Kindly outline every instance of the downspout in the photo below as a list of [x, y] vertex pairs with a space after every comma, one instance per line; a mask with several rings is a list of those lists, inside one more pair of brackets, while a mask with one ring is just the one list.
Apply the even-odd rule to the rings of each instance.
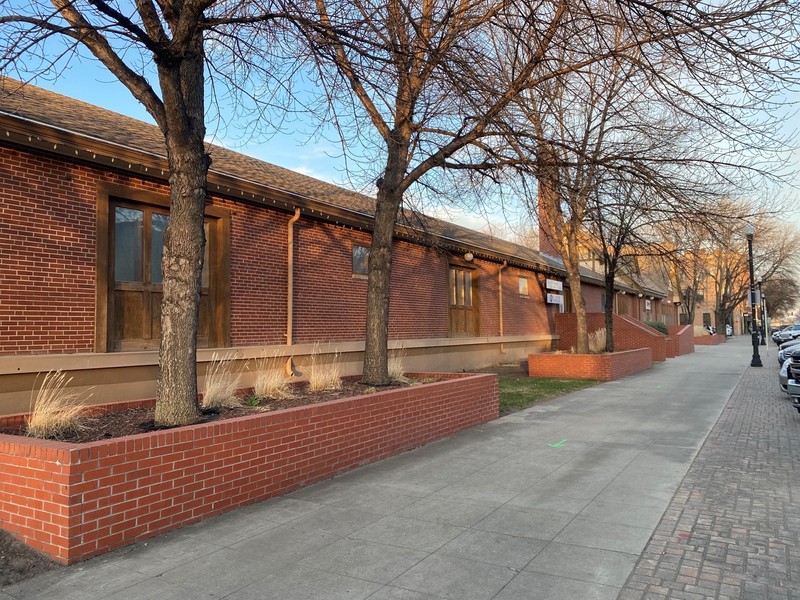
[[504, 335], [503, 320], [503, 299], [502, 276], [503, 269], [507, 267], [507, 261], [504, 260], [498, 271], [498, 294], [499, 316], [499, 334], [501, 339], [500, 348], [501, 355], [506, 353], [502, 339]]
[[[293, 291], [294, 251], [293, 228], [295, 223], [299, 220], [301, 213], [300, 208], [295, 208], [295, 212], [292, 218], [288, 221], [287, 232], [288, 249], [287, 264], [287, 313], [286, 346], [292, 346], [293, 342]], [[287, 360], [285, 367], [286, 374], [292, 376], [298, 376], [299, 374], [295, 368], [291, 355]]]

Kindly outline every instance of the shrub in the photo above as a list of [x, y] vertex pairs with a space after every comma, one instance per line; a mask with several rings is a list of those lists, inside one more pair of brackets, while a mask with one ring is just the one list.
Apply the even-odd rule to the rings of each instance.
[[65, 374], [60, 371], [50, 371], [44, 377], [35, 399], [32, 398], [31, 412], [26, 423], [26, 434], [33, 437], [48, 439], [58, 439], [79, 431], [84, 427], [81, 417], [83, 411], [85, 398], [91, 395], [91, 392], [81, 393], [66, 389], [73, 378], [67, 379]]
[[656, 321], [644, 321], [645, 324], [652, 328], [657, 330], [663, 334], [668, 335], [668, 328], [664, 323]]
[[340, 354], [336, 351], [327, 353], [323, 355], [320, 348], [319, 343], [315, 343], [310, 358], [310, 366], [308, 380], [308, 390], [313, 391], [334, 390], [342, 388], [341, 375], [341, 371], [338, 362]]
[[207, 409], [216, 408], [230, 408], [240, 406], [242, 402], [236, 395], [241, 375], [233, 373], [233, 357], [229, 355], [224, 356], [214, 353], [211, 362], [206, 369], [205, 382], [205, 390], [202, 400], [202, 407]]
[[594, 354], [604, 353], [606, 349], [607, 333], [606, 328], [601, 328], [589, 334], [588, 335], [589, 353]]

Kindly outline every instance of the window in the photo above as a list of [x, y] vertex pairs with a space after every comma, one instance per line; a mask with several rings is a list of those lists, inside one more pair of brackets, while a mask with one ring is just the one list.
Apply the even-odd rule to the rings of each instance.
[[[158, 348], [161, 332], [160, 323], [163, 288], [162, 260], [165, 234], [169, 222], [168, 197], [103, 183], [98, 186], [97, 215], [97, 273], [95, 349], [99, 352], [135, 350], [153, 350]], [[221, 347], [229, 344], [229, 282], [228, 249], [229, 216], [227, 212], [208, 206], [205, 221], [206, 245], [201, 283], [200, 316], [198, 327], [198, 347]]]
[[369, 248], [364, 246], [357, 245], [353, 245], [352, 250], [352, 272], [354, 276], [368, 276], [368, 270]]
[[519, 292], [520, 296], [528, 297], [528, 279], [520, 276], [519, 281]]
[[471, 271], [452, 267], [450, 269], [450, 300], [451, 306], [460, 307], [468, 307], [472, 306]]

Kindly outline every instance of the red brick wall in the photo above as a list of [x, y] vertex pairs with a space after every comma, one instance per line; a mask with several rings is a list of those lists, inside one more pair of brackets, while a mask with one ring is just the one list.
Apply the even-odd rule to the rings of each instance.
[[[652, 349], [654, 361], [665, 361], [667, 356], [666, 345], [666, 336], [650, 327], [630, 317], [623, 315], [613, 315], [614, 321], [613, 325], [615, 350], [620, 351], [648, 347]], [[565, 351], [575, 347], [577, 343], [577, 322], [575, 313], [562, 313], [555, 316], [556, 332], [560, 337], [557, 349]], [[605, 328], [605, 313], [587, 313], [587, 328], [589, 333]]]
[[706, 335], [693, 338], [694, 345], [717, 345], [722, 343], [726, 341], [726, 336], [719, 334], [715, 334], [713, 335]]
[[693, 326], [689, 325], [674, 325], [668, 327], [673, 347], [672, 352], [672, 356], [678, 356], [694, 352], [694, 341]]
[[603, 310], [602, 305], [602, 298], [605, 293], [605, 289], [594, 285], [584, 284], [581, 287], [582, 292], [586, 305], [586, 309], [587, 313], [601, 312]]
[[[167, 195], [169, 190], [163, 184], [109, 172], [70, 160], [0, 147], [0, 354], [92, 352], [95, 332], [95, 200], [97, 184], [102, 181]], [[351, 263], [353, 244], [370, 246], [370, 234], [302, 217], [295, 227], [294, 343], [363, 340], [367, 280], [353, 277]], [[231, 346], [285, 343], [287, 304], [287, 224], [292, 215], [212, 196], [212, 203], [231, 213]], [[436, 250], [398, 240], [395, 245], [390, 312], [390, 337], [394, 339], [449, 337], [448, 256]], [[521, 298], [518, 292], [518, 278], [527, 272], [510, 267], [503, 270], [505, 335], [548, 333], [550, 329], [540, 286], [534, 273], [528, 272], [529, 298]], [[497, 279], [500, 264], [476, 261], [479, 277], [475, 292], [480, 314], [480, 335], [490, 336], [499, 334]]]
[[0, 525], [26, 543], [65, 564], [79, 561], [241, 506], [279, 495], [339, 473], [433, 441], [498, 416], [498, 383], [495, 375], [454, 375], [452, 380], [282, 411], [92, 443], [73, 445], [0, 434], [0, 464], [3, 474], [3, 491], [0, 495]]
[[129, 179], [120, 175], [99, 172], [87, 166], [8, 148], [0, 148], [0, 354], [65, 353], [92, 351], [94, 343], [95, 291], [95, 201], [97, 181], [102, 180], [141, 189], [164, 191], [151, 183]]
[[649, 347], [635, 350], [630, 350], [608, 354], [577, 354], [553, 353], [531, 354], [528, 358], [529, 377], [556, 378], [585, 379], [604, 381], [611, 381], [652, 367], [652, 351]]
[[[302, 342], [363, 339], [365, 330], [367, 280], [362, 277], [352, 277], [352, 245], [370, 246], [371, 242], [370, 234], [302, 219], [297, 225], [295, 276], [295, 342]], [[390, 325], [390, 338], [420, 338], [447, 337], [449, 333], [447, 283], [448, 274], [446, 257], [428, 248], [397, 240], [394, 244], [389, 321]]]

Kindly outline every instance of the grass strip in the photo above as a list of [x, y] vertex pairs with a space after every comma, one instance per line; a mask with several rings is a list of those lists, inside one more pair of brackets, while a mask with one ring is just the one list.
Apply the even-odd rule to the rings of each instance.
[[597, 385], [599, 381], [570, 379], [533, 378], [525, 376], [499, 376], [500, 400], [500, 414], [502, 415], [525, 409], [543, 400], [555, 397]]

